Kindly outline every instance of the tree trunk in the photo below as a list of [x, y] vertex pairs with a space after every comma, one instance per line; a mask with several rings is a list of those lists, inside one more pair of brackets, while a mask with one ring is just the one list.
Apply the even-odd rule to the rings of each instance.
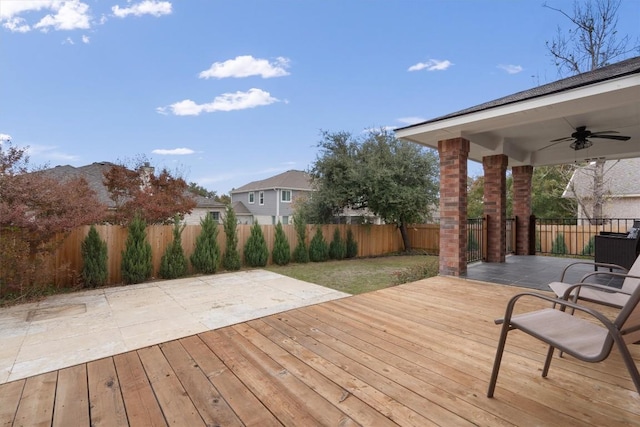
[[406, 224], [402, 221], [399, 226], [404, 246], [404, 251], [407, 252], [411, 250], [411, 246], [407, 230]]
[[604, 167], [605, 159], [597, 159], [594, 166], [594, 180], [593, 197], [594, 201], [593, 208], [592, 217], [595, 221], [595, 223], [599, 225], [603, 223], [603, 215], [604, 193]]

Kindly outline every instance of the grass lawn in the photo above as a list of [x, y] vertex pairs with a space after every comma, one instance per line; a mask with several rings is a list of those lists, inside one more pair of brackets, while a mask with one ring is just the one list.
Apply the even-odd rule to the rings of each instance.
[[372, 291], [436, 275], [438, 270], [438, 257], [422, 255], [400, 255], [394, 256], [367, 258], [363, 258], [315, 263], [299, 264], [294, 263], [284, 266], [271, 265], [265, 268], [270, 271], [351, 294], [358, 294]]

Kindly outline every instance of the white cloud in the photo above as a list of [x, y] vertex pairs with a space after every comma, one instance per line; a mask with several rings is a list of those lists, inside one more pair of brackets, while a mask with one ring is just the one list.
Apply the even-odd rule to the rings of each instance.
[[90, 37], [85, 35], [83, 35], [82, 38], [82, 42], [86, 44], [89, 44], [90, 42]]
[[186, 155], [193, 154], [195, 151], [191, 149], [187, 148], [177, 148], [173, 149], [156, 149], [152, 150], [152, 153], [162, 155]]
[[[79, 0], [21, 0], [17, 1], [3, 1], [0, 10], [0, 22], [2, 22], [3, 27], [13, 32], [27, 32], [34, 28], [40, 29], [45, 32], [52, 28], [58, 30], [86, 29], [90, 27], [90, 23], [89, 6]], [[21, 15], [32, 12], [39, 12], [46, 11], [50, 12], [32, 27]]]
[[56, 13], [48, 14], [37, 23], [33, 28], [40, 29], [46, 32], [52, 27], [57, 30], [63, 30], [86, 29], [90, 28], [90, 23], [89, 6], [77, 0], [54, 2], [50, 8]]
[[27, 153], [30, 157], [41, 157], [49, 160], [60, 161], [75, 161], [79, 159], [79, 156], [73, 155], [68, 154], [57, 151], [57, 147], [53, 146], [37, 145], [31, 145], [25, 149]]
[[239, 78], [259, 75], [263, 78], [268, 78], [286, 76], [290, 74], [286, 70], [289, 66], [289, 59], [282, 57], [278, 57], [271, 63], [265, 59], [258, 59], [249, 55], [241, 56], [222, 62], [216, 62], [208, 69], [199, 74], [199, 78], [218, 78], [218, 79], [230, 77]]
[[523, 67], [519, 65], [510, 65], [512, 64], [507, 65], [501, 64], [497, 66], [497, 67], [505, 71], [509, 74], [515, 74], [519, 73], [523, 71]]
[[218, 96], [210, 103], [198, 104], [193, 101], [188, 99], [172, 104], [167, 107], [158, 107], [157, 112], [163, 114], [169, 112], [179, 116], [197, 115], [204, 113], [239, 110], [247, 109], [271, 104], [280, 101], [276, 98], [271, 96], [269, 92], [264, 91], [260, 89], [253, 88], [246, 92], [226, 93]]
[[441, 71], [447, 69], [454, 64], [448, 60], [429, 59], [428, 61], [418, 63], [409, 67], [407, 71], [419, 71], [425, 69], [428, 71]]
[[72, 38], [71, 37], [67, 37], [62, 43], [63, 44], [68, 44], [73, 45], [75, 44]]
[[157, 17], [164, 15], [168, 15], [172, 13], [172, 5], [169, 1], [145, 0], [144, 1], [122, 8], [117, 5], [112, 7], [113, 14], [117, 17], [123, 18], [133, 14], [135, 16], [150, 15]]
[[8, 142], [12, 139], [10, 135], [2, 133], [0, 133], [0, 145], [3, 142]]
[[426, 120], [426, 119], [419, 117], [406, 117], [402, 118], [399, 118], [396, 120], [403, 124], [410, 125], [422, 122]]
[[23, 18], [18, 17], [14, 17], [9, 19], [3, 23], [3, 27], [7, 29], [12, 32], [16, 32], [23, 33], [30, 32], [31, 28], [26, 22]]

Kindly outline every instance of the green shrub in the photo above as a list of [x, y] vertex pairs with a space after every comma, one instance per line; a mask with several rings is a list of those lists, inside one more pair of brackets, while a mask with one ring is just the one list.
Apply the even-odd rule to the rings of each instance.
[[414, 266], [395, 273], [395, 277], [394, 284], [398, 285], [401, 284], [417, 281], [426, 278], [437, 276], [439, 271], [438, 258], [436, 257], [428, 257], [424, 264]]
[[329, 256], [329, 248], [327, 243], [325, 240], [320, 226], [318, 226], [314, 235], [310, 243], [309, 250], [309, 257], [310, 261], [315, 262], [322, 262], [328, 260]]
[[551, 253], [556, 254], [567, 254], [568, 252], [567, 246], [566, 246], [563, 233], [558, 233], [552, 245]]
[[260, 226], [256, 220], [251, 228], [250, 235], [245, 244], [244, 249], [244, 253], [245, 263], [251, 267], [263, 267], [267, 264], [269, 253], [268, 249], [261, 226]]
[[358, 252], [358, 245], [354, 238], [351, 228], [350, 227], [347, 231], [346, 244], [346, 258], [353, 258], [357, 256]]
[[151, 246], [146, 239], [146, 221], [137, 213], [132, 220], [128, 227], [128, 235], [125, 246], [125, 250], [122, 253], [122, 262], [121, 266], [123, 282], [126, 284], [133, 284], [143, 282], [151, 277], [153, 267], [152, 262], [152, 251]]
[[225, 270], [234, 271], [241, 269], [241, 259], [237, 247], [238, 243], [237, 228], [237, 221], [235, 213], [232, 207], [229, 204], [226, 209], [224, 224], [224, 230], [226, 237], [225, 251], [222, 262]]
[[180, 226], [180, 221], [178, 217], [174, 218], [173, 236], [173, 240], [167, 247], [161, 259], [159, 274], [160, 277], [166, 279], [173, 279], [185, 276], [187, 272], [187, 261], [181, 242], [181, 235], [184, 229], [185, 225]]
[[190, 258], [191, 264], [196, 272], [207, 274], [213, 274], [217, 271], [220, 261], [220, 250], [217, 239], [218, 235], [218, 224], [211, 215], [207, 215], [200, 220], [201, 231], [197, 238], [194, 251]]
[[108, 253], [107, 244], [100, 237], [94, 225], [91, 225], [88, 233], [81, 245], [81, 251], [83, 262], [82, 274], [83, 282], [85, 287], [92, 287], [101, 286], [107, 283], [108, 273]]
[[595, 253], [595, 236], [592, 236], [585, 247], [581, 250], [581, 255], [588, 256], [593, 256]]
[[283, 229], [282, 224], [278, 222], [275, 229], [275, 238], [273, 250], [272, 255], [273, 262], [278, 265], [286, 265], [290, 262], [291, 256], [291, 252], [290, 245], [287, 239]]
[[293, 257], [294, 261], [298, 263], [305, 263], [309, 262], [309, 253], [308, 249], [306, 245], [306, 231], [307, 225], [305, 216], [302, 211], [296, 211], [293, 216], [294, 226], [296, 231], [297, 239], [297, 244], [294, 250]]
[[329, 246], [329, 256], [331, 259], [340, 260], [344, 259], [346, 256], [347, 247], [346, 242], [342, 239], [340, 231], [338, 228], [336, 228], [333, 235], [333, 239]]

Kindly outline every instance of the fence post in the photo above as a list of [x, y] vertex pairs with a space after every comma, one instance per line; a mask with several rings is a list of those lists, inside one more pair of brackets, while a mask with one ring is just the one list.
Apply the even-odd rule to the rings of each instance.
[[528, 248], [528, 255], [536, 255], [536, 218], [534, 214], [529, 217], [529, 225]]
[[481, 258], [483, 262], [487, 261], [488, 239], [488, 225], [489, 215], [484, 215], [482, 219], [481, 225], [482, 229], [482, 243], [481, 247], [482, 251]]

